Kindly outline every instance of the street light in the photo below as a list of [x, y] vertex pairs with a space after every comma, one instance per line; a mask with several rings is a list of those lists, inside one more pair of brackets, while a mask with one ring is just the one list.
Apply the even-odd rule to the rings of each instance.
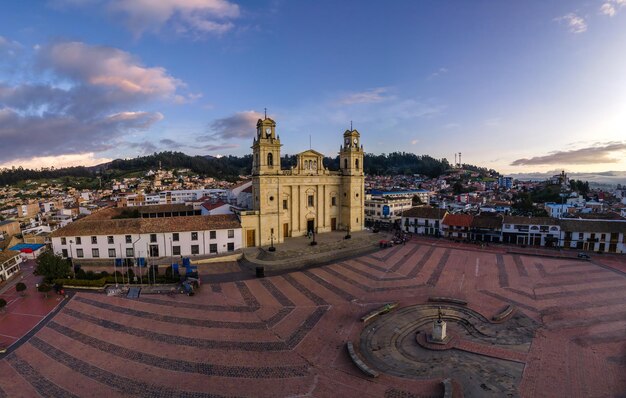
[[271, 252], [274, 252], [276, 249], [273, 244], [274, 237], [274, 233], [272, 231], [271, 236], [271, 244], [268, 250]]
[[350, 233], [350, 229], [349, 225], [347, 226], [346, 227], [346, 237], [345, 235], [344, 239], [350, 239], [351, 237]]
[[73, 264], [73, 253], [72, 246], [73, 240], [69, 240], [70, 252], [70, 258], [69, 256], [72, 271], [73, 275], [73, 278], [76, 279], [75, 270]]

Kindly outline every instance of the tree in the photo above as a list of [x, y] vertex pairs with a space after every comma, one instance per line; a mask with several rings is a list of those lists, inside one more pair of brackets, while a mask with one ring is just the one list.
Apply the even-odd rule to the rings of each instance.
[[48, 294], [52, 288], [51, 287], [51, 286], [45, 283], [41, 283], [37, 288], [39, 292], [44, 293], [44, 297], [47, 299], [48, 298]]
[[23, 297], [25, 294], [25, 292], [27, 288], [26, 284], [22, 283], [24, 282], [18, 282], [15, 287], [17, 292], [21, 294]]
[[51, 252], [47, 251], [38, 257], [37, 262], [36, 274], [44, 276], [47, 280], [51, 280], [59, 278], [66, 278], [71, 272], [71, 267], [70, 262], [62, 257]]
[[417, 195], [414, 195], [412, 199], [412, 205], [415, 206], [421, 204], [422, 204], [421, 198]]
[[0, 312], [4, 312], [4, 310], [7, 304], [6, 300], [2, 298], [0, 298]]

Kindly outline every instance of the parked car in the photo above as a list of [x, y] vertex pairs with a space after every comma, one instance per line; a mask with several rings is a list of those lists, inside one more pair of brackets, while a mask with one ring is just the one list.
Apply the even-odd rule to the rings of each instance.
[[591, 258], [588, 254], [584, 253], [578, 253], [577, 256], [578, 258], [583, 259], [589, 260]]

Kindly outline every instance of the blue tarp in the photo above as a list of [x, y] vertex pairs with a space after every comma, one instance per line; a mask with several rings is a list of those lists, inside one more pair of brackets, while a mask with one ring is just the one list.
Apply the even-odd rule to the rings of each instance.
[[9, 250], [20, 251], [23, 249], [30, 249], [33, 251], [35, 251], [39, 249], [45, 245], [43, 244], [33, 244], [21, 243], [9, 248]]

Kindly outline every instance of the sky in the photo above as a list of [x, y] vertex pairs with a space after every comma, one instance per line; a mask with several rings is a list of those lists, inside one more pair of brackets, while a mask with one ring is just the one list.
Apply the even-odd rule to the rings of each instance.
[[35, 168], [93, 164], [169, 150], [195, 155], [244, 155], [250, 153], [256, 122], [265, 112], [276, 121], [283, 154], [296, 154], [311, 147], [331, 157], [337, 154], [345, 130], [352, 125], [360, 132], [365, 151], [376, 154], [402, 151], [454, 161], [455, 153], [462, 152], [462, 162], [495, 169], [503, 174], [550, 173], [563, 169], [573, 173], [601, 173], [626, 170], [626, 0], [482, 1], [250, 0], [29, 0], [4, 2], [0, 14], [0, 167], [22, 166]]

